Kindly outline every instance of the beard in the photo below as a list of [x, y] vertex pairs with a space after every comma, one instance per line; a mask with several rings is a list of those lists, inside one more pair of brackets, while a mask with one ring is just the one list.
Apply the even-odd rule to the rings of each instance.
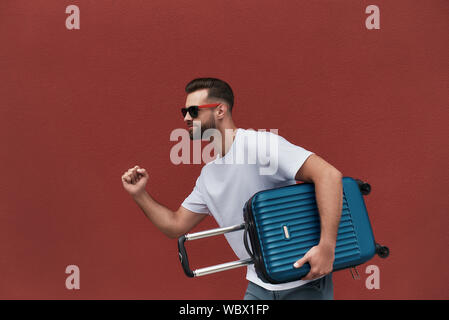
[[201, 121], [200, 133], [200, 137], [196, 136], [199, 134], [195, 133], [194, 135], [194, 131], [198, 130], [198, 125], [195, 125], [195, 122], [193, 123], [192, 130], [189, 130], [189, 135], [191, 140], [197, 140], [199, 137], [200, 141], [205, 131], [209, 129], [215, 129], [216, 127], [215, 120], [213, 116], [212, 114], [208, 121], [205, 122]]

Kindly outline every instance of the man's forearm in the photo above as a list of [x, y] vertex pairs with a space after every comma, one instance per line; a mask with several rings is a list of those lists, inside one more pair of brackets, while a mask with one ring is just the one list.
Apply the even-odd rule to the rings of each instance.
[[155, 201], [146, 191], [144, 191], [137, 195], [134, 195], [133, 198], [137, 204], [142, 210], [146, 216], [150, 219], [155, 226], [165, 234], [170, 237], [174, 237], [175, 231], [175, 213], [171, 210]]
[[342, 176], [338, 171], [332, 171], [314, 180], [316, 199], [320, 216], [321, 230], [320, 245], [330, 246], [334, 250], [335, 248], [337, 235], [341, 216], [343, 195]]

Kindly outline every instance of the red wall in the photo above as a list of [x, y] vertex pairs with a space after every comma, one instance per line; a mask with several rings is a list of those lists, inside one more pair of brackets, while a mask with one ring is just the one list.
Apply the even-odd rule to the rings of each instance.
[[[159, 202], [175, 210], [192, 189], [202, 165], [173, 165], [170, 161], [170, 131], [183, 125], [178, 107], [185, 102], [184, 85], [198, 76], [220, 77], [230, 83], [236, 95], [234, 121], [241, 128], [277, 128], [281, 136], [322, 156], [346, 175], [367, 180], [374, 189], [366, 200], [377, 240], [390, 246], [391, 256], [386, 260], [375, 259], [359, 268], [362, 281], [353, 281], [348, 270], [334, 273], [335, 299], [448, 299], [449, 181], [448, 168], [449, 2], [445, 0], [415, 1], [396, 0], [304, 1], [121, 1], [1, 0], [0, 5], [0, 237], [0, 299], [242, 299], [246, 284], [244, 268], [195, 279], [186, 279], [178, 262], [176, 241], [166, 238], [150, 223], [122, 187], [120, 176], [135, 163], [148, 169], [150, 176], [148, 191]], [[198, 267], [236, 259], [223, 238], [188, 243], [192, 265]], [[380, 30], [365, 29], [365, 8], [372, 3], [380, 7]], [[80, 267], [81, 290], [67, 290], [65, 268], [72, 263]], [[365, 267], [371, 263], [380, 267], [380, 290], [367, 290]], [[66, 7], [72, 4], [80, 6], [80, 30], [65, 29]], [[210, 217], [194, 230], [210, 229], [216, 224]]]

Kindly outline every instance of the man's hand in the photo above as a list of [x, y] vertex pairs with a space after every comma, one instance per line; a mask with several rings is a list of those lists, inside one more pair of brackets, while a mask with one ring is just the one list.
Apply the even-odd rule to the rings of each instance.
[[294, 268], [299, 268], [307, 262], [309, 263], [311, 268], [309, 273], [304, 277], [300, 280], [312, 280], [328, 274], [332, 271], [333, 267], [334, 258], [335, 246], [331, 245], [320, 244], [313, 247], [300, 259], [294, 264]]
[[145, 169], [138, 167], [140, 166], [136, 166], [130, 169], [121, 176], [123, 186], [126, 191], [132, 196], [137, 196], [145, 191], [145, 187], [147, 183], [149, 178], [148, 174]]

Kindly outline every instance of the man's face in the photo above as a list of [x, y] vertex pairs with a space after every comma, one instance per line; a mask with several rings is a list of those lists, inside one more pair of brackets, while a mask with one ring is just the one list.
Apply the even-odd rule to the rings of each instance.
[[[204, 131], [210, 128], [216, 128], [215, 123], [214, 112], [215, 108], [200, 108], [198, 112], [198, 117], [193, 119], [188, 112], [184, 119], [189, 131], [190, 139], [192, 139], [198, 135], [198, 131], [203, 135]], [[185, 107], [198, 106], [207, 104], [212, 103], [207, 100], [208, 93], [208, 89], [202, 89], [191, 93], [187, 95]], [[194, 123], [194, 122], [201, 121], [201, 127], [199, 127], [199, 123]]]

